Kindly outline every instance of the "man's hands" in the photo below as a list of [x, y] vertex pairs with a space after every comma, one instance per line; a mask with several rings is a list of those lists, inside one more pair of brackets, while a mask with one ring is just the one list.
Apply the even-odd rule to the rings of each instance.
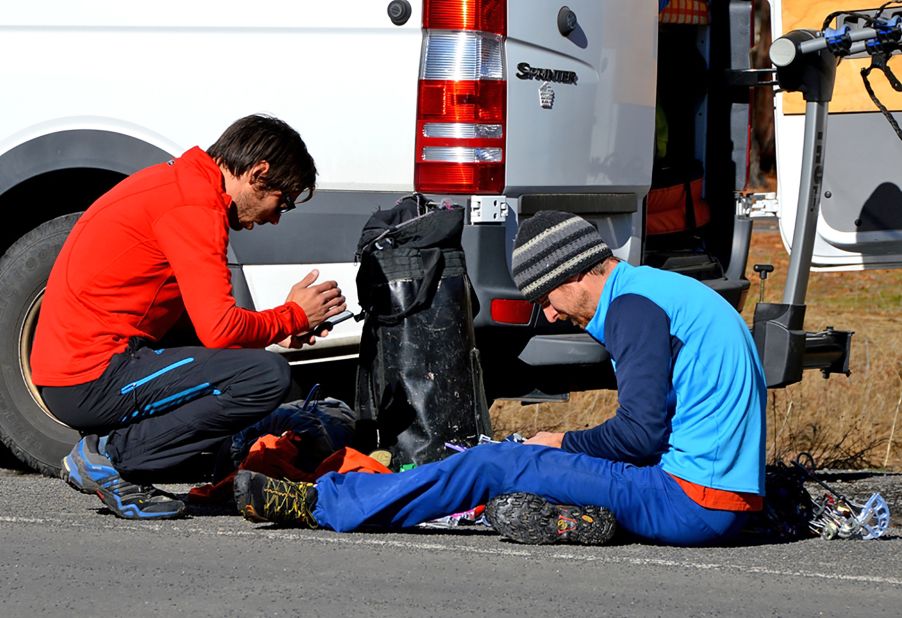
[[345, 299], [340, 290], [336, 281], [332, 280], [313, 285], [319, 275], [319, 271], [314, 269], [292, 287], [285, 302], [293, 301], [302, 307], [312, 329], [328, 317], [338, 314], [346, 309]]
[[[276, 342], [276, 344], [284, 348], [294, 349], [298, 349], [305, 345], [315, 345], [316, 337], [312, 335], [302, 335], [303, 336], [291, 335], [280, 341]], [[324, 331], [320, 336], [326, 336], [329, 331]]]
[[[293, 285], [286, 300], [297, 303], [306, 314], [311, 330], [326, 319], [342, 312], [347, 308], [346, 302], [336, 281], [332, 280], [313, 285], [319, 275], [319, 271], [314, 269], [300, 281]], [[305, 344], [314, 345], [316, 337], [311, 334], [299, 333], [288, 337], [277, 344], [287, 348], [298, 348]], [[328, 331], [323, 331], [319, 336], [328, 336]]]
[[538, 432], [538, 433], [524, 442], [524, 444], [541, 445], [557, 448], [561, 447], [564, 435], [563, 431], [559, 433], [555, 432]]

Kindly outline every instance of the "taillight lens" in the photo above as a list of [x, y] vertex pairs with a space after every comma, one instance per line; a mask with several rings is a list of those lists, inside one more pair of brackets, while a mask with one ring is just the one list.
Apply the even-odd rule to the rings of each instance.
[[414, 183], [417, 191], [429, 193], [500, 193], [504, 187], [504, 138], [506, 114], [506, 84], [504, 72], [504, 33], [506, 29], [506, 2], [495, 0], [427, 0], [424, 6], [424, 37], [419, 86]]
[[424, 7], [423, 27], [427, 29], [468, 30], [490, 32], [502, 35], [506, 35], [506, 16], [507, 0], [425, 0]]
[[503, 51], [503, 36], [489, 33], [462, 31], [427, 31], [423, 47], [420, 78], [428, 80], [441, 79], [466, 80], [504, 80]]
[[[420, 126], [419, 135], [425, 136], [422, 124], [465, 123], [488, 125], [496, 125], [492, 127], [473, 127], [474, 137], [481, 139], [503, 139], [506, 92], [506, 83], [497, 81], [472, 81], [420, 80], [419, 87], [418, 119]], [[485, 132], [480, 136], [474, 135], [478, 131]], [[429, 134], [430, 138], [438, 136]], [[426, 128], [434, 130], [434, 126]], [[468, 127], [460, 130], [470, 130]]]
[[511, 324], [529, 324], [530, 322], [533, 310], [533, 304], [526, 300], [504, 299], [492, 299], [490, 306], [490, 315], [495, 322]]

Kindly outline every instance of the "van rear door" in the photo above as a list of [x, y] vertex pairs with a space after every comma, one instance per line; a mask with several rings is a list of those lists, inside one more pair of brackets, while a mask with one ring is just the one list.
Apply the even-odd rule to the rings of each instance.
[[520, 0], [508, 3], [508, 31], [506, 45], [506, 72], [508, 87], [506, 194], [594, 192], [632, 193], [642, 197], [650, 184], [653, 149], [656, 56], [658, 19], [656, 3], [627, 0], [571, 0], [566, 5], [538, 0]]
[[[902, 266], [902, 143], [870, 99], [862, 82], [859, 69], [870, 65], [870, 57], [843, 60], [838, 66], [834, 96], [830, 104], [825, 141], [826, 151], [819, 217], [812, 266], [821, 270], [851, 270]], [[775, 123], [777, 143], [778, 191], [781, 236], [788, 249], [792, 244], [800, 181], [805, 103], [799, 93], [781, 93], [776, 98]], [[772, 0], [772, 25], [774, 39], [794, 29], [821, 29], [824, 18], [834, 10], [851, 10], [849, 4], [838, 2], [811, 2], [807, 0]], [[902, 122], [902, 94], [895, 92], [880, 72], [872, 71], [870, 80], [879, 99], [894, 115], [897, 122]], [[902, 62], [893, 59], [890, 68], [902, 75]], [[890, 17], [901, 8], [883, 14]]]

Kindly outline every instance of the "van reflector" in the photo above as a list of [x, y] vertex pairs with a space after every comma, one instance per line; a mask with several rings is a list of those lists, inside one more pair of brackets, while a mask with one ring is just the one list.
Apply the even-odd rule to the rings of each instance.
[[454, 194], [483, 193], [498, 194], [503, 192], [505, 171], [506, 81], [505, 77], [504, 36], [506, 32], [506, 0], [425, 0], [423, 19], [424, 35], [419, 79], [414, 170], [414, 185], [417, 192]]
[[478, 148], [456, 147], [424, 147], [422, 156], [424, 161], [439, 161], [463, 163], [496, 162], [500, 162], [502, 155], [502, 148]]
[[533, 310], [533, 304], [526, 300], [504, 299], [492, 299], [490, 306], [490, 315], [495, 322], [510, 324], [529, 324], [530, 322]]
[[507, 0], [424, 0], [423, 27], [429, 29], [468, 30], [490, 32], [502, 35], [506, 35], [506, 16]]
[[423, 126], [423, 136], [428, 137], [464, 139], [483, 138], [501, 138], [503, 135], [502, 125], [498, 124], [449, 123], [428, 123]]

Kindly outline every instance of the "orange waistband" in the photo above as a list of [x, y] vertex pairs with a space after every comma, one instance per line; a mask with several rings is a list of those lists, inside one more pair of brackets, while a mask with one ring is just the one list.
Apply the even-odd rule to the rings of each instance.
[[729, 511], [759, 511], [763, 509], [763, 497], [756, 494], [741, 492], [736, 492], [706, 487], [680, 478], [672, 474], [668, 473], [680, 486], [689, 498], [705, 508]]

